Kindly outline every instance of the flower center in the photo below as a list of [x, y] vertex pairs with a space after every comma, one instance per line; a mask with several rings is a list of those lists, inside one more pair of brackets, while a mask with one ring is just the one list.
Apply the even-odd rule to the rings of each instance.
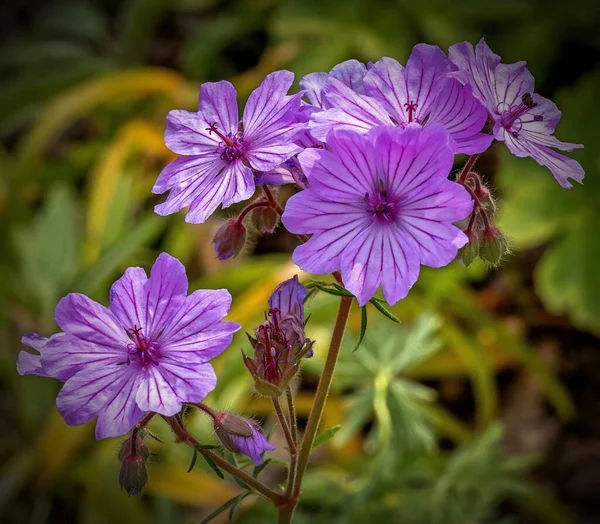
[[[532, 95], [529, 93], [525, 93], [521, 99], [521, 103], [505, 108], [500, 103], [496, 111], [502, 115], [500, 122], [503, 127], [511, 133], [513, 137], [517, 138], [525, 122], [520, 118], [538, 105], [533, 99]], [[543, 120], [543, 115], [533, 115], [533, 121], [538, 122]]]
[[229, 133], [225, 135], [217, 129], [216, 121], [204, 130], [208, 131], [209, 135], [213, 133], [222, 140], [219, 144], [217, 150], [221, 159], [228, 162], [232, 162], [243, 156], [245, 152], [245, 145], [243, 139], [243, 134], [239, 132], [235, 134]]
[[127, 345], [128, 355], [128, 359], [127, 364], [138, 361], [145, 365], [155, 361], [156, 364], [157, 353], [159, 349], [158, 343], [153, 341], [149, 337], [145, 337], [142, 332], [142, 328], [134, 325], [132, 329], [126, 331], [127, 334], [132, 341], [133, 342]]
[[408, 113], [408, 123], [414, 122], [413, 121], [414, 114], [418, 108], [418, 104], [414, 102], [409, 101], [409, 102], [404, 104], [405, 109]]
[[368, 213], [372, 216], [385, 221], [390, 221], [394, 219], [396, 214], [395, 211], [396, 207], [396, 203], [391, 200], [388, 196], [387, 191], [383, 190], [380, 190], [374, 194], [366, 193], [364, 199]]

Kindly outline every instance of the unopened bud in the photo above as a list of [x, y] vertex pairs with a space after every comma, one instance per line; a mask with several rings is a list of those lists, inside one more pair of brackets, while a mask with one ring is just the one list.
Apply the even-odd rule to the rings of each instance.
[[147, 474], [144, 456], [137, 454], [129, 454], [122, 460], [119, 478], [119, 482], [122, 488], [130, 495], [136, 495], [140, 493], [146, 484], [147, 480]]
[[472, 232], [466, 234], [469, 240], [468, 243], [461, 247], [458, 251], [457, 256], [457, 260], [467, 267], [478, 257], [479, 253], [479, 240], [476, 234]]
[[496, 226], [491, 226], [483, 230], [481, 235], [480, 242], [479, 257], [493, 265], [495, 265], [499, 263], [508, 250], [507, 240], [501, 231]]
[[271, 207], [263, 206], [253, 209], [251, 215], [251, 221], [256, 230], [263, 234], [268, 233], [272, 233], [276, 228], [279, 222], [279, 215], [276, 210]]
[[213, 245], [216, 253], [219, 260], [224, 260], [238, 255], [244, 247], [246, 240], [246, 229], [243, 223], [234, 218], [229, 220], [219, 228], [213, 238]]
[[252, 437], [253, 433], [251, 426], [244, 418], [228, 413], [218, 413], [213, 419], [213, 425], [215, 433], [225, 448], [236, 453], [240, 452], [239, 447], [236, 443], [236, 437], [240, 437], [247, 438]]

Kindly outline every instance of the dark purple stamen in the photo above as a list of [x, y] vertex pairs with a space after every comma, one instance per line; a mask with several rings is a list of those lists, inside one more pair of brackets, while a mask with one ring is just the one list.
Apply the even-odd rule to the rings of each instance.
[[418, 104], [414, 102], [409, 102], [404, 104], [405, 109], [408, 111], [408, 121], [409, 123], [413, 122], [413, 117], [415, 112], [418, 107]]
[[234, 136], [231, 132], [225, 135], [217, 129], [216, 122], [212, 122], [205, 130], [208, 131], [209, 135], [214, 133], [216, 135], [222, 140], [217, 149], [221, 159], [225, 161], [232, 162], [243, 156], [245, 149], [243, 138], [241, 133], [236, 133]]

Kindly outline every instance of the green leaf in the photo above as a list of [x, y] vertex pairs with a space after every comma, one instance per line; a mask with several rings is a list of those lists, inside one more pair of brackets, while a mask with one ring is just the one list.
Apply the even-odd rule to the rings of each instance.
[[[201, 521], [201, 524], [205, 524], [209, 522], [229, 508], [235, 509], [236, 505], [252, 493], [243, 493], [229, 500], [222, 505], [214, 511]], [[230, 510], [229, 519], [231, 521], [232, 514]]]
[[201, 454], [207, 463], [216, 474], [222, 479], [224, 479], [224, 475], [223, 474], [219, 468], [208, 454], [199, 446], [195, 447], [195, 449]]
[[309, 288], [315, 288], [328, 294], [336, 296], [345, 297], [350, 297], [354, 298], [354, 296], [344, 288], [340, 286], [334, 287], [328, 287], [332, 284], [316, 281], [312, 281], [306, 286]]
[[354, 353], [360, 346], [365, 336], [367, 328], [367, 321], [368, 323], [367, 314], [367, 310], [365, 305], [361, 309], [361, 325], [359, 339], [357, 343], [352, 352]]
[[273, 459], [268, 459], [266, 460], [265, 460], [259, 465], [255, 467], [252, 474], [254, 478], [257, 478], [258, 476], [263, 470], [272, 460]]
[[198, 452], [195, 446], [193, 449], [193, 455], [192, 460], [188, 469], [187, 472], [190, 473], [193, 469], [196, 463], [197, 459]]
[[315, 438], [312, 444], [311, 448], [313, 449], [322, 445], [328, 441], [336, 435], [341, 428], [340, 424], [329, 428], [328, 428], [318, 434]]
[[374, 297], [374, 298], [370, 300], [370, 303], [373, 304], [375, 308], [379, 311], [386, 317], [396, 323], [401, 323], [400, 319], [397, 317], [383, 305], [384, 302]]

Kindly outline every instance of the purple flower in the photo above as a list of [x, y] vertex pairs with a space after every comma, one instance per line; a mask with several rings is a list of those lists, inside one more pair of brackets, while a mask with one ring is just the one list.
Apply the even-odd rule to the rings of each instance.
[[320, 93], [321, 106], [327, 110], [311, 114], [309, 130], [316, 139], [325, 141], [331, 129], [347, 129], [362, 133], [368, 132], [372, 127], [380, 125], [404, 127], [412, 122], [423, 126], [440, 124], [449, 132], [452, 152], [469, 154], [480, 153], [489, 147], [493, 139], [491, 135], [481, 133], [487, 118], [487, 111], [473, 96], [469, 87], [462, 87], [459, 82], [447, 77], [453, 66], [439, 47], [421, 44], [415, 46], [405, 68], [392, 58], [383, 58], [371, 66], [360, 83], [355, 83], [358, 87], [350, 87], [332, 76], [328, 78], [325, 86]]
[[276, 448], [265, 438], [261, 432], [252, 421], [247, 421], [252, 431], [253, 435], [250, 437], [231, 435], [231, 439], [237, 448], [237, 452], [247, 455], [254, 462], [255, 466], [259, 466], [263, 461], [262, 456], [265, 451], [272, 451]]
[[445, 266], [455, 258], [459, 248], [467, 242], [467, 237], [452, 224], [469, 216], [473, 205], [471, 198], [462, 186], [447, 179], [453, 163], [448, 134], [441, 125], [421, 126], [409, 123], [404, 130], [396, 127], [377, 127], [364, 136], [344, 129], [330, 132], [328, 143], [332, 150], [308, 150], [299, 155], [299, 159], [310, 183], [310, 187], [289, 199], [282, 219], [289, 232], [313, 235], [309, 240], [294, 251], [293, 260], [307, 272], [323, 274], [341, 270], [344, 284], [363, 306], [372, 298], [381, 284], [388, 303], [393, 304], [405, 296], [418, 277], [420, 264], [435, 267]]
[[[59, 411], [69, 425], [84, 424], [97, 417], [96, 438], [115, 437], [127, 433], [145, 412], [155, 412], [169, 417], [180, 411], [183, 402], [200, 402], [216, 386], [216, 378], [209, 360], [221, 353], [230, 344], [233, 334], [241, 326], [221, 319], [229, 312], [232, 296], [225, 290], [198, 290], [187, 296], [188, 284], [184, 266], [174, 257], [163, 252], [155, 262], [149, 279], [142, 268], [129, 268], [110, 290], [110, 307], [105, 307], [80, 294], [69, 294], [58, 303], [54, 318], [63, 332], [53, 336], [44, 344], [30, 336], [25, 342], [41, 352], [37, 373], [66, 381], [56, 400]], [[19, 357], [20, 372], [33, 372], [32, 367], [23, 367], [26, 360]]]
[[569, 178], [581, 183], [584, 177], [584, 171], [580, 164], [574, 160], [558, 153], [553, 150], [570, 151], [583, 147], [579, 144], [561, 142], [552, 135], [561, 117], [561, 113], [553, 102], [534, 93], [534, 79], [523, 61], [512, 64], [502, 64], [498, 55], [494, 54], [482, 38], [475, 48], [468, 42], [453, 45], [449, 51], [449, 58], [459, 70], [449, 74], [465, 85], [472, 87], [473, 95], [485, 105], [494, 121], [493, 133], [496, 139], [505, 142], [509, 150], [518, 157], [532, 157], [538, 164], [548, 167], [560, 185], [566, 188], [572, 188]]
[[267, 76], [258, 88], [251, 93], [244, 110], [243, 121], [239, 123], [235, 89], [229, 82], [205, 83], [200, 88], [199, 109], [197, 113], [180, 110], [171, 111], [168, 115], [165, 141], [169, 149], [181, 156], [163, 169], [154, 186], [153, 192], [159, 194], [171, 190], [166, 201], [155, 208], [156, 213], [163, 215], [172, 214], [189, 205], [186, 221], [192, 223], [202, 223], [215, 211], [219, 204], [226, 207], [251, 197], [255, 190], [254, 171], [270, 171], [302, 149], [295, 141], [307, 125], [297, 121], [296, 115], [300, 107], [302, 92], [292, 96], [286, 95], [293, 82], [293, 73], [286, 71], [277, 71]]
[[[24, 335], [21, 339], [21, 343], [35, 350], [37, 354], [30, 353], [27, 351], [21, 351], [19, 354], [17, 364], [17, 370], [20, 375], [37, 375], [42, 377], [46, 377], [50, 376], [43, 369], [41, 361], [41, 354], [44, 348], [50, 339], [42, 336], [36, 333], [31, 333]], [[62, 337], [62, 334], [57, 334], [50, 338]]]

